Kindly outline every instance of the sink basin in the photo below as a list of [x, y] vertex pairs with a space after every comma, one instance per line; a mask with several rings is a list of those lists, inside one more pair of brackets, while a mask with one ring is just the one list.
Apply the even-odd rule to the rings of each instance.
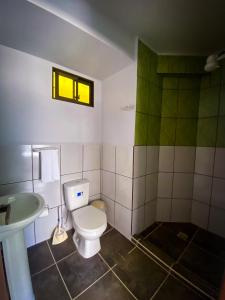
[[43, 209], [44, 205], [44, 201], [42, 197], [38, 194], [34, 193], [19, 193], [12, 195], [4, 196], [0, 197], [0, 241], [2, 241], [10, 235], [17, 231], [22, 229], [27, 226], [35, 220], [41, 213]]
[[3, 246], [3, 254], [10, 295], [10, 300], [33, 300], [35, 299], [32, 287], [26, 245], [25, 245], [23, 229], [35, 220], [41, 213], [44, 207], [45, 202], [39, 194], [33, 193], [20, 193], [12, 195], [4, 196], [0, 197], [0, 240]]

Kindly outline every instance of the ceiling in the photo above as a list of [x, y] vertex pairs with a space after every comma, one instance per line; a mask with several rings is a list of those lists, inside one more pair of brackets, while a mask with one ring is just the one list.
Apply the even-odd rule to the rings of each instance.
[[132, 62], [133, 58], [121, 49], [110, 43], [102, 38], [98, 38], [68, 21], [34, 4], [24, 0], [8, 0], [1, 2], [0, 9], [0, 44], [17, 49], [71, 69], [97, 79], [104, 79], [124, 68]]
[[140, 37], [147, 43], [159, 54], [164, 54], [205, 55], [218, 50], [225, 48], [225, 0], [106, 0], [85, 0], [97, 10], [131, 33]]

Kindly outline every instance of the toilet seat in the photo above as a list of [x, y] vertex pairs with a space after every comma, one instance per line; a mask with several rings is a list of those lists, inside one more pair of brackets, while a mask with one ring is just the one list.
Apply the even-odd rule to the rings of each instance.
[[77, 228], [80, 231], [89, 233], [94, 232], [104, 231], [107, 223], [106, 214], [100, 210], [92, 206], [86, 206], [72, 212], [72, 216], [74, 224]]

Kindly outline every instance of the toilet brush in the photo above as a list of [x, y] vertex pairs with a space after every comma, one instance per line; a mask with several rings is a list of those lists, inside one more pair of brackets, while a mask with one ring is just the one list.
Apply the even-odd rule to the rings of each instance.
[[53, 236], [52, 243], [52, 245], [56, 245], [61, 243], [65, 241], [68, 237], [67, 233], [66, 232], [62, 227], [62, 209], [61, 212], [61, 218], [59, 212], [59, 206], [58, 208], [58, 225], [55, 229]]

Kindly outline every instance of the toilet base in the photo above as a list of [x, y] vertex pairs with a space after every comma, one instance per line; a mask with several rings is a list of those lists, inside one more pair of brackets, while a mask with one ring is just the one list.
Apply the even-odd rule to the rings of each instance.
[[85, 239], [81, 236], [75, 231], [74, 235], [73, 236], [73, 240], [80, 255], [85, 258], [89, 258], [93, 256], [99, 252], [101, 248], [100, 242], [100, 238], [95, 239], [93, 240], [89, 240]]

